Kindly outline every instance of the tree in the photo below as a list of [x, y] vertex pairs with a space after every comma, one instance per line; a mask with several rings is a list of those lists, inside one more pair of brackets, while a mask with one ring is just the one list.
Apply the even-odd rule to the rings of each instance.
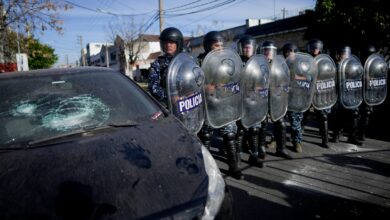
[[0, 62], [7, 62], [13, 59], [9, 50], [9, 45], [4, 44], [3, 42], [8, 42], [7, 38], [9, 38], [7, 34], [11, 28], [18, 29], [18, 27], [23, 27], [26, 33], [32, 33], [36, 30], [39, 29], [42, 33], [48, 29], [52, 29], [62, 34], [62, 19], [61, 21], [57, 12], [60, 10], [67, 10], [71, 8], [70, 5], [58, 0], [0, 0]]
[[110, 36], [109, 36], [112, 41], [116, 41], [115, 40], [118, 35], [124, 42], [124, 49], [128, 50], [129, 54], [129, 61], [131, 65], [135, 64], [138, 59], [139, 59], [139, 55], [141, 51], [145, 46], [146, 44], [143, 43], [143, 35], [144, 31], [142, 25], [141, 26], [137, 28], [134, 22], [134, 19], [131, 19], [130, 22], [126, 21], [124, 21], [120, 24], [115, 25], [111, 23], [110, 23], [108, 27], [110, 31]]
[[353, 50], [357, 50], [363, 45], [368, 44], [372, 44], [382, 48], [389, 47], [390, 37], [390, 26], [389, 1], [385, 0], [358, 0], [354, 1], [334, 0], [317, 0], [315, 10], [312, 15], [313, 17], [309, 26], [306, 37], [309, 38], [317, 37], [322, 39], [328, 48], [333, 48], [340, 44], [347, 44], [351, 46]]
[[28, 50], [28, 56], [29, 68], [32, 69], [36, 69], [49, 68], [58, 60], [58, 56], [54, 53], [54, 49], [48, 45], [42, 44], [37, 40], [35, 39], [29, 39]]
[[[54, 53], [54, 49], [47, 45], [41, 43], [36, 39], [30, 36], [22, 35], [24, 34], [19, 34], [19, 43], [20, 51], [27, 54], [28, 57], [29, 69], [36, 69], [49, 68], [58, 60], [58, 56]], [[17, 40], [16, 42], [17, 37], [15, 32], [10, 31], [7, 33], [8, 39], [8, 47], [12, 54], [16, 54], [18, 50]]]
[[119, 24], [115, 25], [111, 23], [108, 25], [109, 33], [109, 39], [115, 42], [120, 44], [116, 45], [121, 47], [120, 48], [118, 56], [121, 64], [120, 71], [125, 74], [129, 74], [132, 79], [133, 77], [132, 68], [136, 66], [140, 58], [140, 55], [142, 52], [148, 45], [146, 41], [144, 33], [145, 33], [152, 23], [150, 25], [142, 24], [137, 27], [136, 26], [133, 19], [129, 20], [131, 21], [124, 20]]

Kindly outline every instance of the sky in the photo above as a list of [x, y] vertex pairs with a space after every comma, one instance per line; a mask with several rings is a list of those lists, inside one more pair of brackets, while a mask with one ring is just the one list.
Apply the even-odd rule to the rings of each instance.
[[[112, 33], [109, 26], [122, 27], [128, 26], [133, 22], [134, 26], [138, 28], [143, 27], [148, 29], [142, 33], [159, 35], [159, 20], [156, 16], [159, 6], [159, 0], [60, 0], [74, 5], [70, 11], [60, 11], [59, 16], [63, 23], [63, 34], [59, 34], [53, 31], [47, 31], [42, 34], [36, 33], [35, 35], [41, 42], [54, 48], [59, 58], [56, 66], [68, 63], [74, 63], [79, 59], [81, 51], [80, 39], [82, 39], [84, 49], [88, 43], [101, 43], [112, 42]], [[282, 10], [285, 9], [285, 16], [290, 16], [297, 15], [299, 11], [314, 8], [315, 0], [163, 0], [164, 20], [164, 28], [169, 27], [175, 27], [182, 31], [185, 36], [197, 36], [212, 30], [221, 30], [244, 25], [247, 18], [264, 19], [271, 19], [275, 17], [281, 18], [283, 14]]]

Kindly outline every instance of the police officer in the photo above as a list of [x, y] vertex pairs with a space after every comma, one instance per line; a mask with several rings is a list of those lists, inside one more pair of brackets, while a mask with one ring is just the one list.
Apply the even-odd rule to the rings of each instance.
[[[359, 110], [360, 116], [359, 122], [358, 139], [362, 141], [366, 140], [365, 139], [365, 136], [366, 130], [368, 126], [371, 115], [372, 117], [373, 111], [373, 107], [368, 105], [363, 101], [363, 103], [359, 106]], [[362, 65], [365, 65], [365, 63], [368, 57], [372, 54], [377, 52], [376, 48], [372, 45], [367, 45], [366, 47], [362, 49], [360, 56], [360, 59], [362, 63]]]
[[168, 71], [168, 67], [173, 58], [183, 50], [183, 35], [178, 29], [173, 27], [165, 28], [160, 35], [160, 46], [163, 52], [163, 55], [159, 56], [151, 65], [148, 82], [148, 88], [150, 93], [162, 104], [166, 107], [168, 107], [167, 84], [166, 86]]
[[[357, 138], [357, 134], [359, 115], [359, 108], [347, 109], [343, 108], [339, 102], [334, 105], [332, 112], [333, 118], [334, 124], [333, 133], [333, 137], [332, 142], [338, 142], [339, 140], [344, 120], [341, 120], [341, 118], [346, 118], [346, 124], [348, 127], [349, 133], [347, 142], [352, 144], [359, 145], [363, 144]], [[339, 66], [343, 60], [351, 56], [351, 47], [344, 45], [337, 48], [336, 53], [336, 60], [337, 70]]]
[[[302, 112], [298, 112], [288, 111], [287, 114], [291, 124], [291, 137], [293, 145], [294, 148], [296, 152], [302, 152], [302, 147], [301, 143], [303, 138], [301, 124], [302, 124], [303, 114]], [[292, 43], [286, 43], [282, 48], [283, 56], [286, 58], [291, 55], [299, 51], [296, 45]]]
[[[254, 126], [250, 127], [249, 129], [245, 129], [241, 123], [241, 119], [236, 123], [238, 128], [237, 133], [237, 147], [240, 152], [242, 148], [242, 144], [244, 136], [247, 137], [249, 144], [249, 149], [250, 155], [248, 160], [250, 164], [254, 166], [263, 167], [264, 165], [260, 159], [264, 159], [266, 155], [265, 144], [265, 126], [262, 126], [260, 122]], [[248, 60], [254, 55], [257, 49], [257, 43], [254, 37], [247, 35], [243, 35], [239, 40], [237, 46], [238, 52], [242, 60], [244, 65], [245, 65]]]
[[[284, 121], [284, 120], [283, 116], [282, 118], [274, 122], [273, 131], [275, 137], [276, 143], [276, 156], [279, 156], [288, 159], [292, 159], [291, 155], [287, 152], [286, 147], [286, 125]], [[264, 43], [263, 41], [261, 48], [261, 52], [267, 59], [270, 65], [271, 65], [273, 59], [276, 55], [277, 51], [277, 47], [273, 41], [265, 41]], [[266, 124], [262, 124], [262, 127], [266, 127]], [[272, 70], [271, 73], [269, 74], [272, 74]]]
[[[319, 131], [322, 141], [321, 145], [325, 148], [329, 148], [328, 123], [328, 116], [331, 112], [331, 108], [325, 108], [327, 109], [319, 110], [314, 110], [317, 119], [319, 124]], [[308, 53], [315, 57], [321, 54], [323, 50], [323, 43], [321, 40], [317, 39], [310, 39], [307, 45], [307, 49]]]
[[[235, 122], [232, 122], [216, 130], [219, 135], [223, 137], [223, 143], [227, 153], [227, 160], [229, 167], [229, 175], [237, 179], [241, 179], [242, 174], [239, 168], [239, 162], [240, 158], [236, 147], [236, 141], [237, 127]], [[219, 50], [223, 48], [224, 40], [223, 36], [219, 32], [215, 31], [209, 31], [204, 37], [203, 41], [203, 45], [205, 52], [200, 54], [198, 57], [199, 64], [201, 65], [203, 61], [207, 54], [213, 50]], [[214, 130], [206, 121], [203, 126], [201, 130], [198, 134], [198, 136], [206, 147], [209, 149], [211, 144], [211, 139], [213, 131]]]

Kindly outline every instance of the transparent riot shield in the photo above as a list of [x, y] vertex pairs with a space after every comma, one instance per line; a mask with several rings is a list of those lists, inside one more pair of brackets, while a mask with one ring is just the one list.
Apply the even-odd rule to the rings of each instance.
[[184, 125], [191, 133], [198, 133], [202, 126], [205, 119], [203, 86], [204, 84], [204, 74], [202, 70], [191, 56], [186, 53], [180, 53], [172, 60], [168, 68], [167, 86], [169, 105], [170, 110]]
[[310, 54], [298, 52], [290, 55], [286, 58], [286, 62], [289, 68], [290, 72], [290, 89], [288, 97], [288, 110], [295, 112], [304, 112], [310, 107], [312, 100], [314, 92], [314, 87], [317, 77], [318, 70], [313, 58]]
[[202, 62], [202, 69], [205, 74], [205, 84], [204, 88], [205, 94], [206, 114], [209, 125], [215, 128], [221, 127], [229, 123], [240, 119], [242, 110], [242, 95], [240, 89], [240, 75], [242, 67], [242, 63], [241, 59], [236, 52], [229, 48], [225, 48], [220, 50], [216, 50], [209, 52]]
[[340, 63], [338, 72], [339, 84], [339, 94], [340, 102], [343, 107], [347, 109], [351, 109], [359, 107], [363, 100], [363, 93], [362, 95], [363, 89], [362, 81], [363, 73], [363, 67], [360, 61], [356, 56], [352, 55], [351, 57], [345, 59]]
[[276, 121], [282, 118], [286, 114], [288, 106], [289, 87], [290, 79], [290, 75], [288, 67], [283, 56], [278, 55], [274, 57], [271, 63], [270, 70], [270, 77], [269, 75], [270, 82], [269, 111], [272, 121]]
[[337, 91], [336, 87], [337, 77], [337, 71], [336, 66], [333, 60], [329, 55], [325, 54], [320, 54], [314, 58], [314, 60], [318, 70], [318, 74], [316, 83], [314, 89], [314, 93], [312, 101], [312, 104], [315, 109], [320, 110], [331, 108], [337, 101]]
[[369, 56], [365, 63], [364, 70], [364, 78], [363, 82], [364, 86], [363, 91], [363, 95], [365, 103], [370, 106], [374, 106], [383, 103], [386, 98], [387, 92], [387, 77], [388, 67], [386, 62], [382, 56], [378, 54], [373, 54]]
[[264, 55], [254, 55], [249, 59], [244, 68], [241, 75], [241, 90], [243, 94], [242, 105], [242, 113], [241, 122], [244, 127], [247, 128], [251, 127], [260, 122], [264, 120], [268, 112], [268, 104], [269, 82], [269, 72], [270, 72], [268, 63]]

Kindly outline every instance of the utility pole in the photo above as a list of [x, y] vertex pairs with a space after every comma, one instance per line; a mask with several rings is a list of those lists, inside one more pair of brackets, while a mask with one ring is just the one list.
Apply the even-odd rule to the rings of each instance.
[[69, 67], [69, 59], [67, 53], [65, 58], [66, 62], [66, 67]]
[[82, 66], [86, 66], [86, 61], [83, 45], [83, 40], [81, 35], [77, 35], [79, 44], [80, 44], [81, 50]]
[[159, 0], [159, 20], [160, 30], [160, 34], [163, 30], [164, 23], [163, 16], [163, 0]]
[[0, 63], [5, 63], [4, 54], [4, 45], [5, 39], [4, 34], [5, 36], [5, 30], [6, 30], [4, 26], [5, 24], [3, 16], [4, 12], [4, 5], [3, 0], [0, 0], [0, 43], [1, 41], [0, 48]]
[[106, 53], [106, 67], [109, 68], [109, 56], [108, 49], [108, 45], [106, 42], [106, 51], [105, 49]]
[[276, 20], [275, 6], [276, 2], [275, 4], [275, 0], [274, 1], [274, 20]]
[[282, 10], [283, 15], [283, 19], [285, 19], [286, 9], [284, 7]]

